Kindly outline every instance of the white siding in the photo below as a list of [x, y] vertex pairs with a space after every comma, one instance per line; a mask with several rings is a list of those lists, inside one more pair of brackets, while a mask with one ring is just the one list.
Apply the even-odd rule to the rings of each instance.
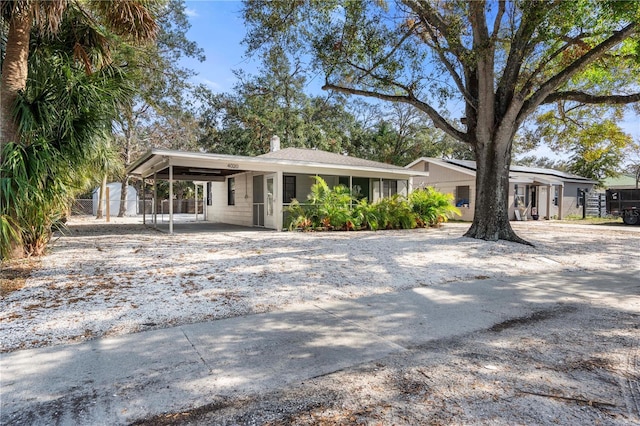
[[[432, 163], [428, 165], [429, 177], [413, 177], [413, 186], [414, 190], [428, 186], [432, 186], [441, 192], [451, 194], [456, 197], [456, 187], [461, 186], [469, 186], [469, 203], [468, 207], [459, 207], [462, 216], [455, 216], [456, 220], [472, 221], [474, 213], [476, 191], [475, 176], [469, 174], [463, 173]], [[411, 167], [412, 170], [421, 171], [425, 170], [424, 160]]]
[[235, 178], [235, 205], [229, 206], [227, 200], [227, 180], [224, 182], [212, 182], [212, 205], [207, 207], [208, 221], [219, 223], [225, 223], [246, 226], [253, 226], [252, 207], [252, 195], [253, 185], [252, 174], [248, 173], [235, 175], [230, 177]]

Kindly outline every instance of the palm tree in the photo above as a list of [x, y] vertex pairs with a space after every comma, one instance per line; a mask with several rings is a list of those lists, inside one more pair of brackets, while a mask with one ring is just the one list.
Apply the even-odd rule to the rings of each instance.
[[96, 172], [104, 163], [106, 147], [111, 138], [110, 132], [111, 122], [117, 113], [118, 106], [129, 99], [133, 92], [123, 72], [116, 67], [104, 67], [89, 75], [63, 55], [39, 55], [46, 52], [33, 51], [30, 60], [30, 77], [24, 91], [20, 92], [16, 100], [16, 122], [24, 143], [8, 142], [4, 147], [2, 166], [0, 170], [0, 186], [2, 190], [2, 201], [0, 205], [0, 252], [3, 257], [17, 256], [21, 254], [16, 249], [20, 246], [22, 254], [37, 255], [43, 252], [51, 236], [52, 226], [66, 215], [70, 199], [89, 185], [93, 186]]
[[[84, 178], [86, 183], [87, 170], [96, 171], [96, 154], [102, 152], [102, 144], [110, 139], [111, 123], [122, 104], [130, 100], [134, 91], [122, 68], [98, 60], [104, 57], [107, 35], [102, 35], [97, 22], [85, 23], [91, 17], [74, 2], [68, 4], [56, 27], [59, 35], [55, 38], [47, 38], [36, 31], [31, 32], [33, 50], [29, 52], [27, 66], [29, 78], [13, 97], [10, 116], [2, 115], [3, 125], [10, 121], [10, 126], [2, 127], [14, 135], [12, 140], [3, 139], [0, 185], [3, 194], [0, 200], [0, 254], [4, 257], [23, 254], [41, 254], [50, 238], [52, 226], [65, 215], [70, 197], [84, 189], [78, 182]], [[40, 2], [22, 2], [10, 9], [19, 15], [32, 6], [33, 22], [38, 22]], [[7, 36], [7, 54], [2, 65], [4, 81], [14, 68], [10, 67], [7, 60], [10, 43]], [[8, 2], [1, 4], [4, 20]], [[98, 10], [105, 9], [106, 1], [96, 5]], [[12, 26], [12, 20], [1, 23]], [[12, 16], [14, 22], [20, 20]]]
[[[91, 33], [90, 37], [79, 38], [73, 46], [73, 55], [85, 64], [87, 71], [91, 72], [91, 59], [87, 53], [87, 43], [96, 44], [108, 58], [108, 49], [107, 38], [102, 35], [99, 27], [103, 26], [116, 35], [138, 42], [143, 42], [155, 38], [157, 27], [152, 9], [160, 3], [138, 0], [125, 0], [73, 2], [69, 0], [0, 0], [0, 16], [2, 27], [6, 29], [5, 56], [2, 62], [2, 76], [0, 86], [1, 97], [0, 102], [0, 153], [4, 144], [8, 142], [20, 142], [20, 136], [14, 116], [14, 105], [20, 91], [25, 89], [27, 79], [30, 38], [35, 27], [42, 34], [53, 34], [57, 32], [66, 12], [73, 8], [77, 16], [83, 18], [75, 21], [85, 27], [78, 35], [87, 35], [87, 30]], [[150, 9], [144, 5], [151, 5]]]

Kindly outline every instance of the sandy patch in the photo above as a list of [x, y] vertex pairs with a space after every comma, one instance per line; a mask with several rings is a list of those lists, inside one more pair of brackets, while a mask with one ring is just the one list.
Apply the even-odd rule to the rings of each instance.
[[505, 242], [485, 242], [462, 237], [468, 225], [456, 223], [433, 229], [347, 233], [237, 232], [200, 233], [168, 235], [124, 219], [107, 224], [84, 218], [75, 218], [70, 222], [67, 234], [56, 239], [47, 255], [22, 288], [4, 295], [0, 303], [0, 341], [3, 352], [25, 348], [69, 343], [105, 336], [270, 311], [305, 302], [352, 298], [441, 283], [488, 277], [524, 275], [563, 270], [583, 271], [627, 267], [630, 262], [640, 263], [631, 253], [640, 253], [640, 235], [635, 227], [575, 226], [543, 222], [514, 223], [518, 233], [536, 245], [531, 247]]

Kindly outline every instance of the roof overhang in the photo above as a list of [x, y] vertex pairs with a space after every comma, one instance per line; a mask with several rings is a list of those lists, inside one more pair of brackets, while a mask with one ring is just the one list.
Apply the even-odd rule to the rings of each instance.
[[424, 157], [420, 157], [404, 167], [408, 169], [421, 162], [425, 162], [451, 170], [474, 177], [476, 175], [475, 171], [458, 165], [452, 164], [442, 160], [435, 158]]
[[408, 179], [414, 176], [428, 176], [428, 172], [421, 172], [399, 168], [393, 169], [364, 166], [351, 166], [304, 161], [285, 160], [270, 158], [187, 152], [170, 150], [151, 149], [125, 170], [128, 175], [142, 179], [153, 178], [165, 180], [169, 179], [169, 166], [173, 166], [173, 179], [189, 181], [223, 181], [228, 176], [246, 172], [277, 172], [302, 174], [349, 175], [361, 177], [397, 179]]

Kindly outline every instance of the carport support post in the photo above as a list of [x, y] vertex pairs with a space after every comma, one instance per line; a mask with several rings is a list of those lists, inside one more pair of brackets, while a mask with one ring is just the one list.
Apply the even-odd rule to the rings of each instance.
[[173, 234], [173, 167], [171, 164], [169, 167], [169, 234]]
[[197, 223], [198, 219], [198, 184], [196, 183], [194, 183], [195, 201], [194, 199], [195, 209], [195, 220]]
[[546, 219], [549, 220], [551, 219], [551, 203], [552, 197], [551, 199], [551, 194], [553, 187], [550, 183], [548, 186], [547, 184], [547, 215]]
[[146, 208], [146, 197], [145, 184], [145, 180], [146, 179], [142, 178], [142, 186], [141, 184], [142, 191], [142, 195], [143, 207], [142, 212], [143, 220], [143, 224], [146, 225], [146, 214], [145, 216]]
[[[349, 187], [350, 195], [353, 195], [353, 176], [350, 175], [349, 178]], [[353, 209], [353, 197], [351, 197], [350, 200], [350, 208]]]
[[156, 208], [157, 200], [157, 173], [154, 173], [153, 178], [153, 192], [152, 209], [153, 223], [155, 228], [157, 228], [157, 206]]
[[560, 185], [558, 189], [558, 220], [562, 220], [563, 218], [563, 205], [564, 189], [564, 185]]

